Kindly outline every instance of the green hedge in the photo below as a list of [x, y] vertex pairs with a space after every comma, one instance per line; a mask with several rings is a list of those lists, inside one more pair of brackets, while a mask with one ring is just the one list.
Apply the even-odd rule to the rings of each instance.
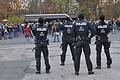
[[11, 24], [11, 23], [14, 24], [19, 24], [23, 23], [23, 21], [22, 17], [14, 16], [13, 17], [9, 17], [8, 19], [8, 23]]

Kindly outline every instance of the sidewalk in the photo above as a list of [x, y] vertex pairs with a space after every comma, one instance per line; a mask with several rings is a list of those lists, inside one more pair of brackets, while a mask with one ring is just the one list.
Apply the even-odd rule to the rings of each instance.
[[[111, 69], [107, 69], [106, 66], [106, 57], [104, 53], [102, 55], [102, 68], [101, 70], [97, 70], [95, 69], [96, 65], [96, 61], [95, 46], [94, 44], [91, 44], [91, 57], [94, 69], [92, 70], [96, 73], [93, 75], [88, 75], [87, 72], [88, 74], [87, 70], [85, 60], [84, 54], [82, 54], [81, 59], [80, 71], [80, 75], [78, 76], [74, 75], [74, 67], [70, 51], [69, 47], [67, 53], [67, 55], [65, 65], [66, 66], [60, 66], [60, 59], [61, 49], [59, 49], [59, 47], [60, 43], [50, 43], [49, 48], [49, 55], [50, 63], [51, 67], [50, 74], [46, 74], [45, 72], [45, 68], [43, 56], [42, 59], [41, 69], [41, 73], [40, 75], [36, 74], [35, 73], [35, 62], [34, 55], [31, 55], [31, 58], [33, 58], [33, 60], [30, 65], [26, 70], [25, 72], [26, 74], [24, 78], [22, 79], [25, 80], [119, 80], [120, 72], [120, 64], [119, 60], [120, 58], [119, 54], [120, 56], [120, 50], [119, 52], [120, 46], [120, 41], [114, 41], [111, 46], [111, 49], [110, 49], [113, 61], [112, 67]], [[29, 47], [27, 46], [31, 47], [32, 45], [31, 46], [30, 44], [25, 46]]]

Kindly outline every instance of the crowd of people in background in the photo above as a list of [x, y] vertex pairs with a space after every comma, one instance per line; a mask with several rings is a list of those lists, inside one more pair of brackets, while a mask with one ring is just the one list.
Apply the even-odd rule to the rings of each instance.
[[26, 37], [24, 38], [32, 37], [32, 33], [31, 32], [32, 28], [30, 24], [26, 23], [22, 24], [14, 24], [6, 25], [2, 25], [1, 30], [2, 37], [1, 35], [2, 38], [0, 39], [10, 39], [17, 38]]
[[119, 29], [120, 29], [120, 21], [118, 20], [113, 20], [109, 22], [109, 23], [111, 27], [113, 35], [114, 34], [116, 34], [116, 30]]
[[[31, 38], [33, 38], [32, 29], [33, 28], [38, 24], [36, 23], [31, 23], [25, 22], [22, 24], [16, 24], [4, 25], [0, 25], [0, 39], [6, 40], [7, 39], [19, 38], [24, 37], [28, 39], [29, 40]], [[59, 37], [61, 34], [61, 27], [63, 26], [61, 26], [64, 22], [65, 21], [60, 21], [54, 20], [50, 22], [46, 22], [45, 25], [48, 26], [49, 30], [48, 29], [48, 33], [52, 35], [54, 43], [55, 42], [59, 42], [60, 40], [59, 41]], [[110, 24], [112, 31], [113, 34], [115, 34], [117, 29], [120, 29], [120, 21], [116, 20], [112, 20], [108, 22]], [[93, 25], [96, 24], [97, 21], [90, 21]]]

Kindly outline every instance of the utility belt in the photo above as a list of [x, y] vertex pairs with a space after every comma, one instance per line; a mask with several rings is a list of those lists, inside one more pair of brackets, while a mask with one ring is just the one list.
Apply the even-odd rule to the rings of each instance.
[[69, 36], [71, 37], [65, 36], [63, 36], [62, 39], [64, 41], [73, 41], [74, 39], [74, 37]]
[[107, 40], [109, 38], [106, 36], [96, 36], [96, 40]]
[[49, 45], [49, 39], [45, 39], [41, 40], [37, 40], [37, 44], [45, 44]]
[[89, 40], [88, 36], [77, 36], [76, 39], [76, 41], [85, 41], [89, 42]]

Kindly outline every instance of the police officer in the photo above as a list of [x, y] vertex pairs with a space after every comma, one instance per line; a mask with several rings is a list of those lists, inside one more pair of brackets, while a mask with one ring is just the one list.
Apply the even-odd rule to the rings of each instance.
[[96, 46], [97, 58], [96, 56], [97, 61], [96, 59], [97, 66], [96, 69], [101, 69], [101, 54], [102, 46], [104, 46], [104, 51], [106, 55], [107, 59], [107, 68], [111, 68], [112, 59], [111, 58], [109, 49], [110, 47], [110, 41], [108, 40], [108, 36], [107, 36], [110, 31], [110, 26], [106, 24], [104, 20], [105, 20], [105, 16], [103, 15], [100, 16], [100, 21], [96, 26], [96, 43], [95, 41]]
[[62, 48], [61, 61], [61, 65], [64, 66], [65, 64], [65, 60], [66, 56], [67, 46], [69, 45], [72, 55], [73, 62], [74, 60], [74, 44], [73, 46], [74, 40], [74, 32], [72, 20], [71, 18], [67, 17], [61, 29], [63, 31], [62, 42]]
[[[83, 49], [85, 56], [86, 63], [88, 70], [88, 75], [94, 74], [95, 73], [91, 70], [93, 69], [92, 63], [90, 57], [91, 51], [90, 50], [90, 46], [89, 46], [91, 38], [94, 36], [95, 36], [95, 29], [91, 26], [90, 25], [87, 21], [84, 20], [84, 16], [81, 12], [78, 17], [79, 21], [78, 19], [74, 24], [75, 36], [76, 41], [75, 48], [75, 61], [74, 65], [75, 69], [75, 75], [79, 75], [80, 62], [81, 52], [82, 54], [82, 49]], [[88, 33], [91, 32], [91, 34]]]
[[45, 26], [44, 25], [44, 19], [43, 18], [39, 18], [38, 21], [39, 24], [33, 29], [33, 34], [36, 38], [36, 43], [35, 52], [36, 66], [36, 71], [37, 69], [36, 74], [40, 74], [41, 70], [41, 52], [43, 52], [43, 56], [45, 61], [46, 69], [46, 73], [49, 73], [50, 67], [48, 56], [49, 52], [48, 51], [48, 45], [47, 47], [48, 43], [47, 36], [48, 31], [47, 33], [48, 28]]

